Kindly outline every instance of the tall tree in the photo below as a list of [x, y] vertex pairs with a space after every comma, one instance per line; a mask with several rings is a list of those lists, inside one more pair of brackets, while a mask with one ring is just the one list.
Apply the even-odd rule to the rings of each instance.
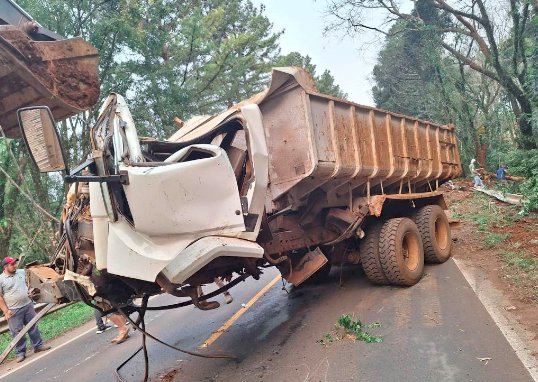
[[[375, 84], [372, 90], [377, 106], [409, 115], [444, 123], [456, 123], [461, 144], [460, 150], [465, 161], [475, 156], [482, 164], [486, 164], [485, 158], [489, 152], [496, 153], [506, 147], [506, 138], [513, 138], [512, 130], [513, 122], [505, 94], [499, 84], [479, 72], [471, 70], [456, 59], [445, 53], [437, 29], [429, 28], [413, 29], [408, 20], [397, 20], [389, 30], [385, 38], [385, 44], [378, 57], [378, 62], [374, 68], [373, 73]], [[411, 14], [419, 15], [428, 20], [437, 20], [438, 24], [450, 25], [450, 20], [444, 12], [432, 6], [429, 1], [418, 0]]]
[[280, 33], [271, 33], [272, 24], [263, 14], [263, 9], [258, 9], [248, 1], [230, 1], [216, 0], [200, 2], [196, 0], [179, 1], [175, 0], [127, 4], [126, 17], [122, 24], [129, 36], [128, 44], [123, 50], [123, 55], [112, 70], [112, 78], [108, 86], [126, 94], [139, 127], [144, 133], [162, 137], [168, 136], [176, 130], [173, 121], [176, 116], [186, 119], [195, 114], [211, 113], [231, 105], [260, 91], [266, 81], [271, 62], [278, 53], [278, 38]]
[[439, 46], [428, 31], [414, 31], [408, 30], [406, 21], [399, 21], [391, 28], [373, 70], [373, 77], [375, 84], [372, 89], [373, 96], [377, 107], [440, 122], [447, 122], [447, 115], [440, 90], [443, 79], [441, 73], [442, 57], [439, 53]]
[[[497, 3], [486, 4], [484, 0], [460, 1], [451, 5], [444, 0], [421, 0], [450, 16], [450, 24], [442, 23], [434, 19], [429, 19], [420, 13], [410, 13], [402, 11], [399, 1], [371, 0], [360, 1], [344, 0], [331, 0], [328, 11], [332, 14], [335, 27], [344, 29], [352, 33], [357, 33], [363, 30], [374, 30], [386, 35], [391, 33], [380, 25], [373, 25], [368, 22], [367, 10], [384, 11], [388, 21], [396, 19], [408, 21], [409, 27], [416, 30], [433, 29], [439, 36], [441, 45], [447, 53], [464, 65], [486, 76], [502, 86], [510, 100], [512, 109], [517, 119], [519, 130], [519, 146], [527, 149], [536, 148], [537, 144], [533, 132], [531, 116], [538, 106], [535, 95], [529, 84], [529, 58], [524, 46], [531, 14], [529, 1], [511, 0], [504, 9]], [[511, 40], [510, 59], [504, 61], [501, 45], [507, 39]], [[510, 27], [504, 28], [504, 17], [492, 17], [503, 11], [509, 18]]]

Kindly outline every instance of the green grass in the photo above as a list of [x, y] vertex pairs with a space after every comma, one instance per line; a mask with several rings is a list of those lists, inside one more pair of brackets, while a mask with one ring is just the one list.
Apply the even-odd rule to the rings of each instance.
[[[525, 301], [538, 302], [538, 260], [524, 249], [527, 244], [511, 239], [510, 230], [506, 228], [517, 224], [523, 226], [528, 233], [529, 239], [535, 236], [529, 233], [538, 231], [538, 225], [521, 222], [522, 218], [517, 207], [505, 205], [499, 205], [486, 195], [474, 193], [472, 197], [452, 204], [453, 217], [468, 221], [476, 224], [478, 237], [482, 238], [485, 248], [490, 249], [496, 247], [500, 249], [494, 252], [502, 259], [503, 265], [500, 270], [504, 278], [515, 285], [520, 298]], [[503, 233], [496, 233], [492, 231], [500, 231]]]
[[496, 246], [502, 242], [510, 238], [510, 234], [504, 234], [490, 233], [486, 235], [485, 240], [485, 247], [488, 248], [492, 248]]
[[[38, 326], [44, 341], [47, 341], [57, 337], [68, 331], [85, 323], [92, 319], [94, 314], [93, 309], [81, 302], [79, 302], [45, 316], [38, 322]], [[0, 335], [0, 348], [2, 352], [7, 347], [11, 341], [11, 336], [9, 332]], [[9, 358], [13, 357], [13, 351]], [[31, 345], [27, 344], [28, 348]]]
[[519, 287], [521, 288], [523, 298], [533, 301], [538, 301], [538, 288], [535, 287], [538, 285], [538, 259], [533, 258], [526, 255], [521, 252], [513, 251], [508, 251], [499, 253], [506, 265], [503, 268], [503, 272], [508, 279]]
[[[504, 210], [492, 202], [492, 199], [482, 194], [474, 194], [472, 199], [467, 200], [453, 205], [451, 207], [453, 218], [471, 221], [477, 225], [479, 231], [488, 231], [492, 225], [499, 227], [510, 227], [520, 218], [515, 211], [512, 213], [507, 213], [506, 208]], [[461, 212], [470, 210], [474, 212]]]
[[524, 271], [535, 272], [538, 276], [538, 260], [531, 258], [527, 257], [521, 253], [515, 252], [503, 252], [499, 254], [505, 259], [508, 266], [514, 267]]
[[[348, 314], [343, 314], [338, 320], [338, 325], [344, 329], [347, 334], [351, 334], [355, 335], [356, 339], [362, 341], [369, 343], [379, 343], [383, 341], [383, 337], [379, 336], [372, 335], [367, 332], [363, 330], [364, 326], [360, 320], [354, 320], [352, 316]], [[369, 328], [380, 327], [380, 323], [374, 323], [366, 326]]]

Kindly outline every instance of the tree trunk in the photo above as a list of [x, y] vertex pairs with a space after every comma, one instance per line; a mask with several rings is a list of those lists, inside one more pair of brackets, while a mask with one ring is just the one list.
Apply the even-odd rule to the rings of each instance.
[[524, 104], [520, 103], [521, 108], [521, 112], [518, 119], [517, 119], [520, 136], [518, 143], [518, 147], [521, 149], [529, 150], [538, 148], [533, 134], [532, 123], [532, 107], [529, 101]]
[[485, 167], [486, 165], [486, 158], [488, 145], [483, 143], [477, 146], [476, 154], [476, 158], [479, 163], [482, 167]]

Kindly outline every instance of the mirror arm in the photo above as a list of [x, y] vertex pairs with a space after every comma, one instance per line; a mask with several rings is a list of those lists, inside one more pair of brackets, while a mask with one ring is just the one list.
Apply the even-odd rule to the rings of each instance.
[[79, 165], [74, 169], [71, 171], [70, 172], [67, 168], [65, 172], [69, 174], [69, 176], [74, 176], [78, 174], [81, 171], [90, 165], [95, 161], [93, 157], [91, 158], [86, 159], [86, 161]]
[[128, 176], [126, 172], [123, 172], [118, 175], [96, 176], [85, 176], [71, 175], [73, 174], [66, 175], [64, 179], [67, 183], [84, 182], [88, 182], [111, 183], [120, 183], [124, 185], [128, 185], [129, 181]]

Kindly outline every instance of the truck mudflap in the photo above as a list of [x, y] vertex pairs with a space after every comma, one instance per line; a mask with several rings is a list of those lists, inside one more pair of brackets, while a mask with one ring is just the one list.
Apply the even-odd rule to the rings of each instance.
[[307, 252], [291, 270], [288, 274], [282, 276], [288, 282], [292, 284], [297, 287], [312, 276], [317, 271], [323, 267], [328, 261], [327, 257], [323, 253], [318, 246], [315, 250]]
[[50, 108], [56, 120], [62, 120], [88, 109], [98, 101], [100, 90], [98, 74], [98, 50], [87, 42], [80, 38], [75, 38], [51, 41], [35, 41], [22, 29], [13, 25], [0, 25], [0, 91], [2, 107], [0, 109], [0, 123], [6, 136], [10, 138], [20, 137], [16, 110], [22, 107], [36, 105], [44, 105]]

